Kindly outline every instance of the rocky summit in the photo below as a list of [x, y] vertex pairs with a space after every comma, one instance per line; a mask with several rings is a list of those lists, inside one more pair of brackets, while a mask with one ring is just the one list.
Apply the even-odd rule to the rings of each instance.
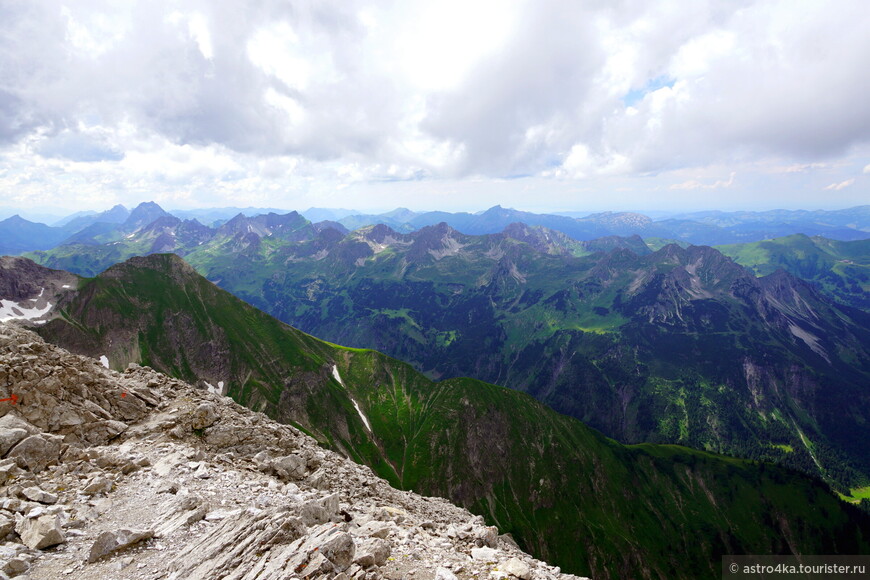
[[510, 538], [449, 501], [396, 490], [366, 468], [318, 446], [315, 441], [292, 426], [278, 424], [219, 395], [196, 388], [134, 363], [122, 373], [109, 370], [93, 359], [68, 353], [9, 321], [0, 325], [0, 579], [181, 579], [376, 578], [574, 578], [520, 551]]

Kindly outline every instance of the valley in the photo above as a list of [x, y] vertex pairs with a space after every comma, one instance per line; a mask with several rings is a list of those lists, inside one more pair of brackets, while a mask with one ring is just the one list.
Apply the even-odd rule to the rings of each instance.
[[[26, 260], [5, 258], [2, 279], [28, 280], [34, 293], [52, 283], [54, 308], [46, 323], [33, 326], [43, 337], [74, 352], [97, 358], [105, 356], [110, 366], [121, 369], [134, 361], [203, 387], [216, 386], [242, 404], [300, 428], [325, 445], [367, 465], [394, 486], [449, 498], [512, 535], [524, 549], [574, 572], [599, 578], [638, 577], [717, 577], [721, 553], [781, 553], [797, 549], [804, 553], [868, 552], [866, 514], [838, 499], [823, 482], [779, 467], [672, 446], [644, 444], [625, 447], [574, 420], [550, 410], [527, 395], [471, 379], [459, 378], [434, 382], [405, 364], [371, 350], [338, 347], [301, 333], [217, 288], [176, 256], [156, 254], [116, 265], [97, 277], [69, 282], [68, 274], [35, 267]], [[18, 300], [30, 300], [31, 291], [25, 291]]]
[[[108, 242], [69, 245], [29, 256], [46, 265], [92, 276], [130, 256], [162, 251], [175, 251], [214, 283], [288, 324], [332, 343], [379, 350], [408, 363], [431, 378], [470, 377], [526, 392], [560, 412], [575, 417], [624, 443], [673, 443], [755, 460], [776, 462], [821, 477], [843, 494], [870, 482], [870, 458], [860, 441], [868, 427], [868, 313], [860, 308], [866, 297], [866, 242], [843, 242], [801, 236], [720, 248], [666, 245], [653, 252], [639, 236], [577, 240], [559, 231], [516, 223], [495, 234], [467, 235], [443, 223], [402, 234], [381, 223], [349, 232], [335, 221], [310, 222], [297, 213], [234, 217], [216, 229], [160, 213], [159, 207], [143, 203]], [[479, 220], [516, 215], [503, 210], [481, 214]]]

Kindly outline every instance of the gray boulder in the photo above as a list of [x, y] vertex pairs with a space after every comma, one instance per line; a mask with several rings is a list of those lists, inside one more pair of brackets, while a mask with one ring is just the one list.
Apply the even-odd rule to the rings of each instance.
[[203, 402], [193, 411], [192, 428], [195, 429], [204, 429], [210, 427], [218, 420], [219, 416], [215, 405], [210, 402]]
[[43, 433], [26, 437], [9, 451], [8, 456], [16, 459], [20, 466], [34, 472], [38, 472], [53, 464], [57, 463], [61, 453], [63, 437]]
[[120, 551], [137, 543], [154, 537], [154, 532], [151, 530], [134, 530], [122, 529], [114, 532], [110, 531], [104, 532], [98, 536], [91, 548], [87, 560], [88, 563], [92, 563], [107, 555]]
[[18, 428], [4, 428], [0, 427], [0, 457], [5, 456], [8, 451], [28, 435], [26, 430]]
[[305, 475], [307, 467], [307, 463], [303, 457], [295, 454], [292, 454], [273, 460], [271, 464], [273, 469], [280, 478], [284, 480], [301, 480]]
[[15, 528], [23, 543], [32, 549], [42, 549], [66, 542], [59, 515], [42, 515], [35, 518], [25, 518], [18, 522]]
[[57, 503], [58, 499], [57, 495], [47, 492], [36, 486], [34, 486], [23, 489], [21, 493], [31, 501], [49, 505]]

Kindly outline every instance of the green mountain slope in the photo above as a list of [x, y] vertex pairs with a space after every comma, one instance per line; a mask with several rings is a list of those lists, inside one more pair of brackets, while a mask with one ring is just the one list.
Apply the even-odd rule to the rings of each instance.
[[870, 434], [870, 317], [831, 302], [809, 285], [779, 272], [760, 279], [711, 248], [666, 246], [652, 254], [639, 240], [620, 238], [579, 243], [553, 231], [517, 225], [498, 235], [466, 236], [442, 224], [404, 235], [380, 225], [344, 236], [327, 229], [314, 239], [250, 254], [202, 248], [187, 257], [206, 276], [274, 316], [315, 335], [337, 343], [376, 348], [412, 364], [432, 377], [470, 376], [520, 390], [623, 441], [679, 443], [701, 449], [778, 462], [822, 476], [843, 491], [868, 485], [870, 454], [862, 443]]
[[870, 312], [870, 239], [854, 241], [837, 241], [818, 236], [813, 237], [797, 234], [791, 236], [753, 243], [716, 246], [721, 252], [761, 276], [772, 273], [780, 268], [802, 279], [815, 282], [829, 295], [842, 303]]
[[185, 379], [221, 385], [237, 401], [304, 428], [329, 445], [368, 465], [392, 483], [426, 493], [443, 495], [480, 513], [531, 551], [570, 570], [600, 578], [719, 578], [722, 553], [868, 553], [869, 516], [835, 497], [824, 483], [784, 469], [671, 446], [624, 446], [607, 439], [576, 420], [551, 411], [525, 394], [467, 379], [432, 382], [410, 366], [373, 351], [342, 348], [312, 338], [243, 303], [196, 274], [187, 264], [173, 255], [154, 255], [115, 266], [63, 298], [56, 318], [37, 329], [44, 337], [74, 351], [93, 356], [106, 355], [116, 368], [134, 360]]
[[[870, 484], [870, 453], [862, 443], [870, 434], [870, 320], [867, 315], [831, 302], [813, 288], [789, 276], [771, 273], [760, 279], [711, 248], [664, 246], [653, 253], [640, 238], [604, 238], [581, 243], [553, 230], [513, 223], [501, 234], [468, 237], [441, 223], [404, 235], [381, 224], [346, 234], [330, 226], [311, 224], [296, 214], [254, 218], [237, 217], [205, 242], [188, 243], [178, 236], [162, 249], [180, 252], [198, 271], [237, 296], [288, 323], [334, 343], [374, 348], [406, 361], [433, 378], [468, 376], [523, 391], [621, 441], [674, 443], [761, 460], [774, 461], [821, 476], [844, 493]], [[865, 242], [827, 242], [826, 258], [837, 272], [863, 272], [868, 254]], [[58, 248], [41, 256], [56, 267], [73, 267], [88, 255]], [[130, 248], [148, 238], [144, 234], [88, 252], [116, 252], [100, 265], [117, 258], [118, 247]], [[794, 239], [815, 249], [813, 256], [822, 254], [822, 242], [799, 236]], [[823, 269], [802, 265], [793, 272], [811, 278]], [[867, 298], [862, 288], [844, 282], [854, 300]], [[269, 228], [267, 221], [287, 223], [282, 231]], [[758, 254], [749, 244], [741, 256]]]

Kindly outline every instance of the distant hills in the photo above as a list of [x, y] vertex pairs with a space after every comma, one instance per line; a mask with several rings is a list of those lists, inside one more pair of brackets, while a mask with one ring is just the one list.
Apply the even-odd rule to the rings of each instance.
[[[794, 211], [780, 210], [765, 212], [700, 212], [656, 220], [642, 214], [629, 212], [603, 212], [580, 217], [526, 212], [496, 206], [486, 211], [474, 214], [468, 213], [431, 212], [417, 213], [404, 209], [378, 215], [351, 215], [343, 217], [332, 217], [350, 230], [374, 224], [384, 224], [399, 232], [405, 233], [442, 222], [465, 234], [479, 234], [498, 233], [511, 223], [521, 222], [559, 231], [577, 240], [587, 240], [610, 235], [652, 237], [680, 241], [696, 245], [711, 245], [757, 241], [792, 234], [820, 235], [839, 240], [865, 239], [870, 237], [870, 205], [835, 211]], [[306, 212], [302, 214], [313, 220], [326, 215], [322, 212], [309, 216]]]
[[[512, 223], [546, 227], [580, 241], [615, 235], [624, 236], [638, 235], [658, 246], [671, 242], [698, 245], [716, 245], [753, 242], [801, 233], [810, 236], [821, 236], [840, 241], [870, 239], [870, 205], [834, 211], [699, 212], [655, 220], [642, 214], [627, 212], [603, 212], [579, 217], [551, 214], [538, 214], [495, 206], [480, 213], [416, 212], [403, 208], [380, 214], [364, 214], [344, 209], [311, 208], [300, 214], [313, 222], [327, 221], [339, 223], [349, 231], [372, 225], [383, 224], [400, 233], [407, 233], [442, 222], [463, 233], [473, 235], [497, 233]], [[252, 217], [273, 213], [279, 216], [287, 211], [273, 208], [216, 208], [167, 212], [152, 202], [146, 202], [131, 211], [120, 205], [101, 213], [80, 213], [61, 220], [52, 226], [32, 223], [16, 215], [0, 222], [0, 254], [14, 255], [76, 243], [108, 243], [134, 231], [136, 224], [145, 225], [164, 212], [182, 220], [195, 220], [202, 225], [216, 227], [236, 216]], [[145, 214], [146, 218], [126, 222], [132, 213]]]
[[[322, 342], [276, 320], [213, 285], [175, 255], [156, 254], [116, 265], [95, 278], [70, 282], [70, 275], [41, 268], [21, 258], [5, 258], [0, 264], [0, 282], [13, 279], [22, 290], [4, 297], [27, 302], [49, 284], [56, 309], [50, 321], [34, 327], [46, 338], [73, 351], [95, 357], [105, 356], [113, 368], [122, 369], [130, 362], [138, 362], [232, 396], [238, 402], [304, 429], [325, 444], [363, 463], [395, 485], [449, 498], [479, 513], [531, 551], [571, 571], [601, 578], [649, 577], [719, 578], [722, 554], [869, 553], [867, 514], [837, 499], [822, 482], [785, 469], [674, 446], [617, 444], [577, 421], [549, 409], [524, 394], [462, 377], [435, 383], [401, 362], [370, 350], [349, 349]], [[430, 228], [417, 249], [422, 257], [439, 253], [445, 228]], [[551, 248], [546, 255], [567, 258], [548, 233], [533, 230], [516, 232]], [[367, 234], [375, 244], [384, 244], [397, 235], [377, 226]], [[230, 239], [241, 240], [257, 234], [236, 224]], [[524, 243], [504, 236], [498, 242], [521, 249]], [[355, 263], [357, 252], [338, 252], [346, 260]], [[267, 240], [278, 235], [268, 224]], [[316, 237], [333, 236], [327, 228]]]
[[803, 234], [796, 234], [786, 237], [744, 244], [717, 246], [720, 251], [761, 276], [771, 274], [780, 268], [802, 279], [813, 282], [822, 290], [839, 302], [870, 312], [870, 239], [851, 241], [838, 241], [819, 236], [809, 237]]

